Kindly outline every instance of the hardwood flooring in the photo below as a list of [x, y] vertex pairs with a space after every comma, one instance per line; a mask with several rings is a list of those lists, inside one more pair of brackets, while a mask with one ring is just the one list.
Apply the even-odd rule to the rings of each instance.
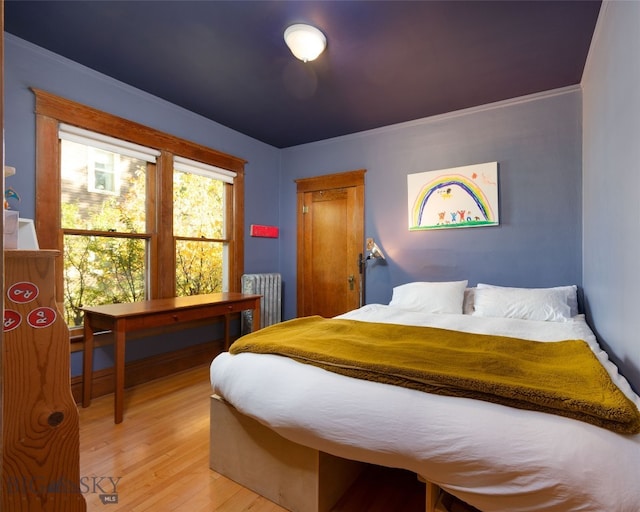
[[[287, 512], [282, 508], [209, 469], [208, 465], [210, 384], [207, 365], [127, 389], [125, 395], [124, 422], [117, 425], [113, 423], [113, 394], [92, 400], [90, 408], [80, 408], [80, 460], [81, 488], [86, 499], [88, 512], [141, 512], [145, 511], [164, 512]], [[424, 512], [424, 486], [411, 473], [372, 466], [335, 507], [333, 512]]]

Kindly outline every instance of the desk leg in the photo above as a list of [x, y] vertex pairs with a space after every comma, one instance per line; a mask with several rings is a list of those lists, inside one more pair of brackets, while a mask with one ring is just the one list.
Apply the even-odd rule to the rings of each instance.
[[94, 349], [94, 339], [93, 330], [91, 326], [91, 315], [85, 312], [84, 319], [84, 330], [83, 353], [83, 384], [82, 407], [87, 407], [91, 404], [92, 384], [93, 351]]
[[114, 378], [115, 382], [114, 395], [114, 423], [118, 424], [123, 421], [123, 405], [125, 381], [125, 336], [124, 321], [116, 321], [114, 328]]
[[260, 300], [262, 299], [258, 298], [260, 299], [256, 299], [254, 306], [253, 315], [252, 332], [255, 332], [259, 330], [261, 325], [260, 310]]

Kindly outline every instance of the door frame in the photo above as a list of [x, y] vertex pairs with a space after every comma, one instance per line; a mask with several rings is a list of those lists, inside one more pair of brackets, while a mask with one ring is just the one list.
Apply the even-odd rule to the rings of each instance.
[[[365, 182], [364, 177], [366, 168], [344, 172], [294, 180], [297, 185], [297, 280], [297, 317], [304, 308], [304, 292], [306, 284], [304, 278], [305, 255], [304, 248], [304, 225], [303, 210], [305, 193], [317, 191], [352, 187], [356, 188], [356, 201], [361, 210], [361, 234], [358, 241], [360, 246], [358, 252], [362, 254], [364, 245], [364, 198]], [[363, 293], [363, 289], [358, 289], [359, 294]]]

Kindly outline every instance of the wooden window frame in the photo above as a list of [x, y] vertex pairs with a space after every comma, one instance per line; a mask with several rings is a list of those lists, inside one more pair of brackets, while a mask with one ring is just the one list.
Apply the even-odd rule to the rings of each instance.
[[[147, 186], [149, 191], [147, 210], [156, 214], [147, 216], [147, 231], [150, 235], [149, 285], [151, 293], [150, 298], [165, 298], [175, 296], [175, 279], [162, 279], [158, 269], [175, 268], [175, 238], [173, 234], [173, 155], [180, 156], [235, 172], [234, 184], [225, 184], [226, 223], [227, 227], [229, 291], [239, 291], [244, 262], [244, 172], [245, 160], [165, 133], [108, 113], [57, 96], [42, 90], [33, 88], [36, 102], [36, 168], [35, 227], [41, 249], [63, 250], [63, 231], [61, 227], [61, 193], [59, 123], [66, 123], [99, 133], [159, 150], [160, 154], [155, 165], [157, 171], [147, 173]], [[63, 303], [63, 258], [56, 258], [56, 302]]]

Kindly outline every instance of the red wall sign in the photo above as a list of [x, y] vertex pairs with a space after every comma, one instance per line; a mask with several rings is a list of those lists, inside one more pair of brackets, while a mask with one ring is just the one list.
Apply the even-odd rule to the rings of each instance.
[[257, 225], [252, 224], [250, 227], [250, 236], [254, 237], [273, 238], [279, 238], [279, 228], [275, 226]]

